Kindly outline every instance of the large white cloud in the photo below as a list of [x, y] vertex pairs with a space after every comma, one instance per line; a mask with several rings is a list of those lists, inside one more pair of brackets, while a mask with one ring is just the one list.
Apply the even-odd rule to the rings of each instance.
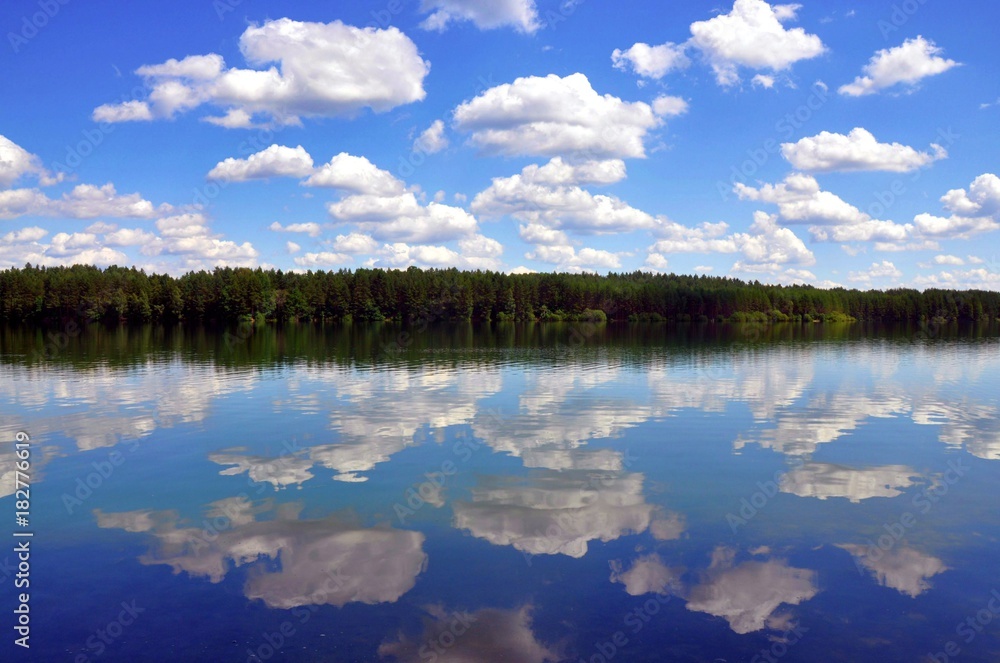
[[444, 31], [451, 22], [471, 21], [479, 28], [485, 30], [508, 26], [514, 27], [521, 32], [534, 33], [540, 26], [534, 0], [421, 0], [421, 11], [432, 13], [420, 24], [424, 29]]
[[918, 84], [924, 78], [942, 73], [958, 65], [956, 61], [940, 57], [943, 50], [932, 41], [919, 37], [906, 40], [901, 46], [878, 50], [863, 69], [863, 74], [855, 79], [852, 83], [843, 85], [839, 89], [840, 94], [850, 96], [861, 96], [873, 94], [900, 84], [911, 86]]
[[488, 89], [475, 98], [458, 106], [453, 113], [456, 129], [471, 133], [470, 142], [487, 153], [507, 155], [566, 156], [578, 159], [638, 158], [645, 157], [644, 140], [648, 131], [661, 125], [662, 120], [650, 105], [643, 102], [627, 102], [611, 95], [601, 95], [595, 91], [584, 74], [578, 73], [562, 77], [552, 74], [545, 77], [530, 76]]
[[804, 138], [795, 143], [785, 143], [781, 145], [782, 155], [798, 170], [822, 172], [845, 171], [871, 171], [910, 172], [947, 156], [945, 149], [939, 145], [932, 144], [933, 153], [918, 151], [914, 148], [897, 143], [879, 143], [871, 132], [857, 126], [846, 135], [823, 131], [818, 135]]
[[861, 545], [853, 544], [842, 544], [837, 546], [845, 550], [853, 555], [859, 568], [864, 568], [872, 573], [879, 585], [891, 588], [914, 598], [932, 588], [929, 578], [949, 570], [942, 560], [907, 546], [903, 546], [889, 551], [877, 550], [878, 555], [871, 555], [872, 549]]
[[109, 122], [168, 118], [205, 104], [224, 110], [224, 115], [207, 119], [225, 127], [249, 127], [256, 115], [282, 123], [298, 123], [300, 117], [328, 117], [353, 116], [366, 107], [380, 113], [424, 98], [423, 80], [429, 71], [429, 64], [422, 59], [415, 44], [397, 28], [359, 28], [336, 21], [329, 23], [302, 22], [284, 18], [249, 26], [239, 39], [240, 49], [248, 64], [257, 69], [226, 68], [222, 57], [216, 54], [196, 55], [138, 68], [137, 73], [145, 78], [150, 91], [147, 99], [100, 106], [94, 112], [94, 120]]
[[738, 67], [784, 71], [797, 61], [818, 57], [826, 50], [820, 38], [800, 28], [786, 29], [781, 23], [794, 19], [797, 5], [770, 5], [762, 0], [736, 0], [730, 13], [692, 24], [690, 45], [700, 50], [713, 69], [719, 84], [729, 86], [739, 82]]
[[229, 181], [244, 181], [252, 179], [263, 179], [271, 177], [305, 177], [313, 172], [313, 159], [301, 145], [294, 148], [274, 144], [264, 150], [251, 155], [247, 159], [228, 158], [216, 165], [208, 174], [208, 178]]

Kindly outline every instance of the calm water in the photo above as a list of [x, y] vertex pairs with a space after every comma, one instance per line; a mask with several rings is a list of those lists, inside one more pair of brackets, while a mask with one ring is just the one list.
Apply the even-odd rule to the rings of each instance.
[[0, 329], [0, 518], [15, 532], [14, 441], [19, 430], [31, 436], [30, 652], [14, 647], [13, 537], [0, 553], [2, 660], [63, 661], [650, 661], [1000, 661], [1000, 484], [1000, 343], [993, 329], [874, 330], [822, 327], [755, 330], [706, 327], [548, 325], [489, 329], [414, 330], [408, 338], [392, 327], [259, 329], [225, 334], [177, 329], [88, 330], [63, 336]]

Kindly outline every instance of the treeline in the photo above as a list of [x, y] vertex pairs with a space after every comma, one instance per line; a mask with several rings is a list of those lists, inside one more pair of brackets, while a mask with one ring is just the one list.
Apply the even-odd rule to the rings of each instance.
[[0, 271], [0, 320], [11, 322], [40, 322], [64, 320], [69, 316], [92, 321], [170, 322], [191, 321], [223, 323], [249, 319], [287, 321], [514, 321], [587, 319], [701, 321], [741, 320], [814, 322], [856, 319], [890, 321], [997, 319], [1000, 315], [1000, 292], [896, 289], [885, 291], [825, 290], [807, 286], [766, 285], [726, 277], [667, 275], [638, 272], [607, 275], [538, 273], [513, 275], [490, 271], [365, 269], [298, 273], [246, 268], [222, 268], [188, 273], [178, 278], [115, 266], [34, 267], [29, 264], [23, 268]]

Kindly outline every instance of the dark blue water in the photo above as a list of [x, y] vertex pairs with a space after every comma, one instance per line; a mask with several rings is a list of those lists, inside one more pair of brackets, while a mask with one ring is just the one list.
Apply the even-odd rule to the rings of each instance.
[[[1000, 661], [1000, 376], [998, 339], [879, 337], [832, 340], [673, 344], [593, 338], [577, 346], [467, 339], [407, 348], [404, 357], [330, 349], [330, 337], [244, 361], [163, 340], [143, 347], [83, 344], [68, 357], [36, 358], [8, 342], [0, 372], [0, 521], [9, 522], [1, 561], [3, 660], [56, 661], [629, 661]], [[16, 433], [30, 436], [30, 526], [15, 525], [14, 473]], [[29, 587], [15, 590], [17, 532], [32, 531]], [[30, 650], [13, 645], [20, 592], [29, 592]]]

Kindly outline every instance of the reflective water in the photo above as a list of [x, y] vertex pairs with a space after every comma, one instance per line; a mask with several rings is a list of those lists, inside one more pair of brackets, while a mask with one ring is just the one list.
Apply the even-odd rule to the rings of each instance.
[[[494, 329], [262, 328], [226, 332], [151, 329], [87, 330], [78, 334], [0, 330], [0, 513], [15, 532], [14, 443], [18, 431], [30, 435], [30, 589], [14, 589], [17, 538], [1, 552], [3, 660], [72, 661], [708, 661], [1000, 661], [1000, 461], [1000, 343], [993, 329], [729, 328], [551, 325]], [[30, 591], [30, 651], [13, 646], [17, 592]]]

